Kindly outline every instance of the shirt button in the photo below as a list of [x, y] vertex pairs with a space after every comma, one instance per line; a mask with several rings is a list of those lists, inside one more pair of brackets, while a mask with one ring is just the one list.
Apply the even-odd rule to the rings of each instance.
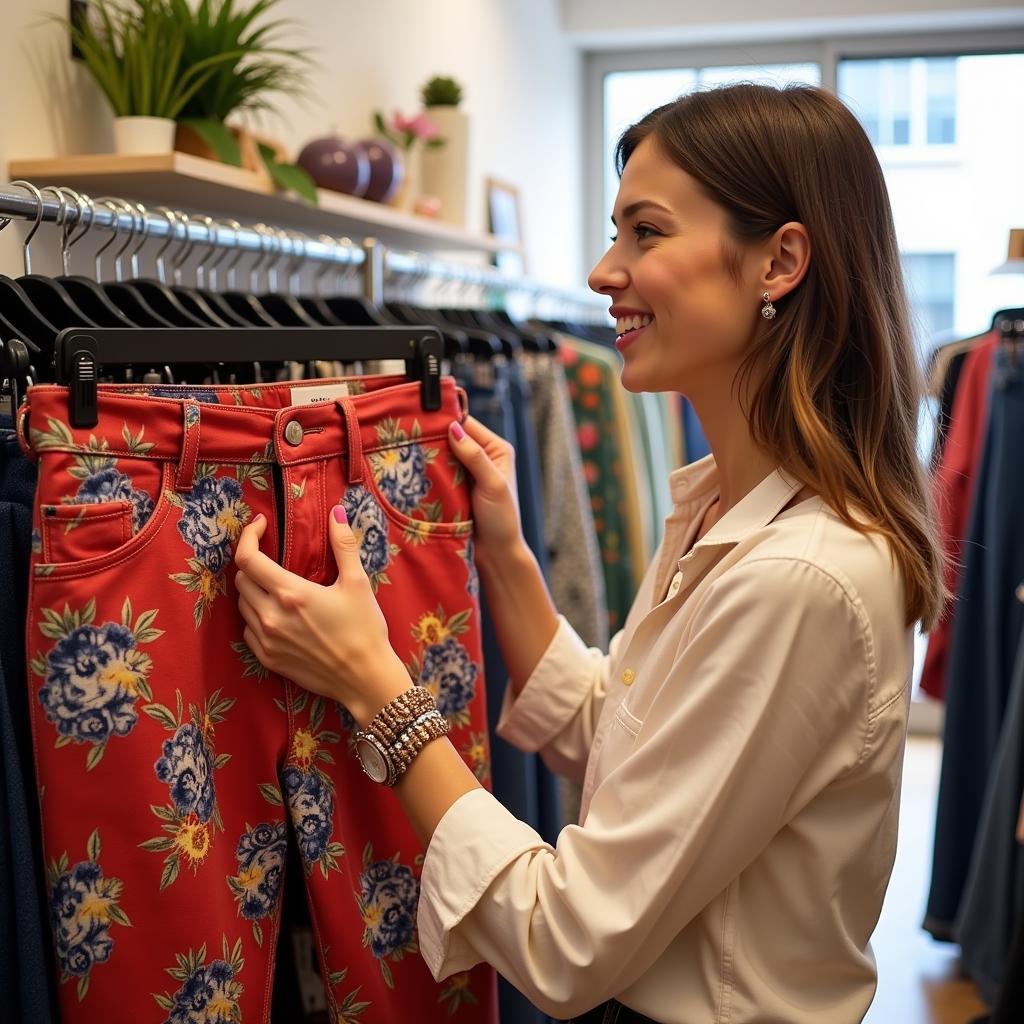
[[668, 593], [671, 598], [679, 591], [683, 581], [683, 574], [681, 571], [677, 571], [671, 582]]
[[286, 426], [284, 430], [284, 438], [291, 446], [298, 446], [302, 442], [304, 435], [304, 431], [298, 420], [292, 420]]
[[635, 679], [635, 670], [628, 668], [622, 671], [621, 678], [623, 684], [627, 686], [632, 685]]

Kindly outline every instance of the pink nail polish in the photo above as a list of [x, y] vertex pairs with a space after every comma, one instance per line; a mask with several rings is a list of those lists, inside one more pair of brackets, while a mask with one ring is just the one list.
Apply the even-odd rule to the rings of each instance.
[[451, 425], [451, 431], [454, 438], [458, 441], [463, 439], [465, 435], [465, 432], [461, 424], [457, 421], [453, 421]]
[[339, 523], [344, 524], [348, 522], [347, 514], [344, 506], [339, 504], [334, 507], [333, 512], [335, 520]]
[[254, 525], [258, 523], [266, 517], [261, 513], [259, 513], [253, 518], [252, 522]]

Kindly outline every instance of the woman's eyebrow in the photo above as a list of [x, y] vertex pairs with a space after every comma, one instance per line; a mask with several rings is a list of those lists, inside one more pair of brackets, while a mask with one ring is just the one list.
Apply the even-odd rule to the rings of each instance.
[[[642, 209], [648, 207], [653, 207], [665, 213], [673, 212], [663, 205], [655, 201], [644, 199], [633, 203], [629, 205], [622, 210], [622, 216], [628, 218], [634, 215]], [[616, 218], [613, 213], [611, 217], [612, 224], [617, 226]]]

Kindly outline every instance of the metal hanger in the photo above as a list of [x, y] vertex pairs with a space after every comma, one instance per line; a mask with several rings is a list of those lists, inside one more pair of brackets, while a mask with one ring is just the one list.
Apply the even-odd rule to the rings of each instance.
[[[253, 293], [237, 290], [235, 286], [235, 273], [237, 265], [243, 254], [243, 250], [239, 247], [237, 254], [228, 267], [226, 276], [228, 288], [220, 294], [224, 302], [240, 317], [254, 326], [271, 327], [280, 326], [267, 312]], [[237, 242], [242, 226], [237, 220], [230, 219], [224, 222], [232, 228]], [[265, 260], [262, 247], [250, 273], [252, 281], [252, 274], [256, 267]]]
[[134, 327], [165, 328], [175, 326], [172, 322], [152, 308], [146, 297], [137, 291], [125, 280], [121, 260], [137, 234], [136, 217], [129, 208], [124, 208], [123, 201], [110, 197], [104, 197], [96, 201], [108, 208], [115, 215], [111, 240], [100, 247], [95, 256], [97, 280], [101, 280], [101, 257], [120, 232], [120, 214], [127, 211], [132, 222], [124, 243], [114, 256], [114, 271], [115, 281], [103, 284], [104, 290], [109, 297], [133, 323]]
[[[92, 319], [81, 309], [55, 278], [32, 273], [30, 245], [40, 225], [44, 210], [42, 191], [27, 181], [16, 181], [11, 184], [22, 187], [31, 193], [36, 202], [36, 217], [24, 240], [25, 274], [18, 278], [18, 282], [37, 308], [46, 311], [46, 317], [60, 329], [77, 326], [96, 326]], [[57, 198], [59, 207], [58, 224], [62, 230], [67, 213], [67, 198], [52, 188], [48, 188]]]
[[283, 248], [281, 235], [264, 224], [256, 224], [255, 229], [267, 242], [273, 253], [273, 258], [268, 268], [267, 275], [268, 291], [258, 296], [260, 303], [270, 316], [282, 326], [303, 327], [324, 326], [312, 317], [293, 296], [278, 290], [277, 268]]
[[70, 230], [69, 219], [65, 216], [61, 226], [63, 274], [57, 278], [67, 293], [97, 326], [129, 328], [135, 326], [110, 299], [97, 281], [85, 276], [70, 274], [70, 251], [91, 229], [95, 220], [95, 205], [88, 195], [79, 193], [69, 187], [61, 186], [54, 190], [66, 199], [69, 195], [76, 208], [76, 220], [80, 229], [75, 234]]

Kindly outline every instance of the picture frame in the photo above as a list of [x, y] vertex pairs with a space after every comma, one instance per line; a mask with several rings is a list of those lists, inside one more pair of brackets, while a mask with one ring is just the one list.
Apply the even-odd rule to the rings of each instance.
[[485, 180], [485, 193], [488, 231], [497, 238], [516, 245], [516, 249], [502, 250], [495, 253], [491, 261], [501, 272], [513, 276], [526, 276], [526, 265], [523, 244], [521, 202], [519, 188], [502, 180], [487, 176]]

